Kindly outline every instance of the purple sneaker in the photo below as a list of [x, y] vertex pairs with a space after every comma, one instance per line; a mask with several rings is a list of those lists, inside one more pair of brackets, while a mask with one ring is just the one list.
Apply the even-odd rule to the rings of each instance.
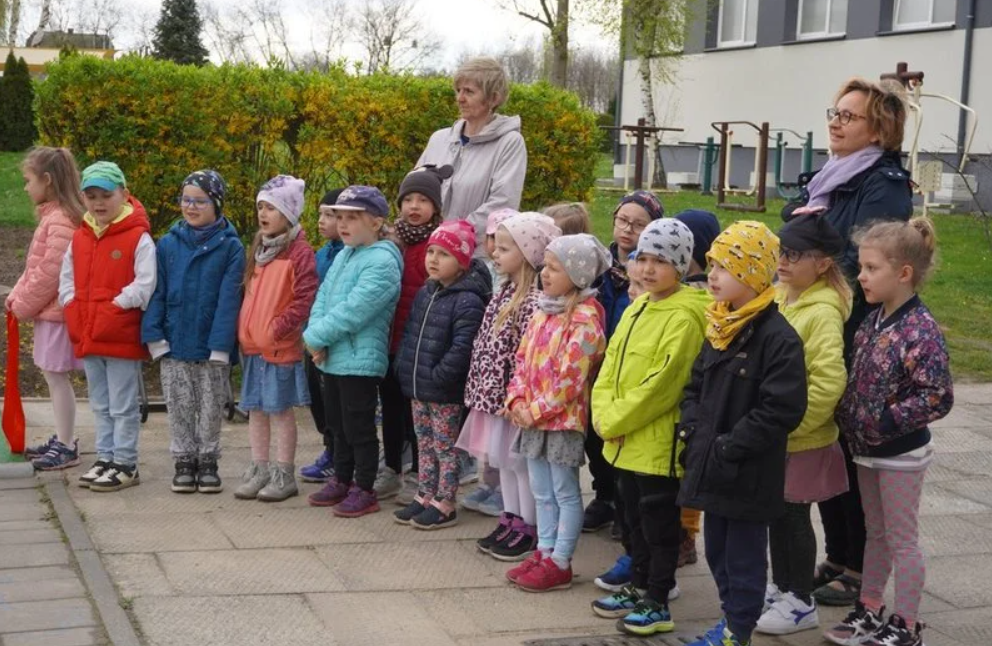
[[349, 485], [340, 482], [335, 478], [331, 478], [324, 487], [308, 496], [308, 501], [309, 505], [317, 507], [328, 507], [336, 505], [343, 501], [348, 496], [349, 490]]
[[357, 486], [353, 486], [344, 501], [335, 506], [332, 511], [335, 516], [347, 518], [356, 518], [361, 516], [379, 511], [379, 506], [376, 494], [372, 491], [365, 491]]

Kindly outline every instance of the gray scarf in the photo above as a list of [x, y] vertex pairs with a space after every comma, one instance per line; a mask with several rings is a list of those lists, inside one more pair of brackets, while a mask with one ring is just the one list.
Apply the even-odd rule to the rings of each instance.
[[[537, 305], [540, 310], [546, 314], [551, 315], [558, 315], [563, 314], [566, 310], [569, 299], [567, 296], [552, 297], [547, 295], [542, 292], [538, 297]], [[594, 288], [588, 288], [580, 291], [576, 302], [580, 303], [597, 294], [598, 290]]]
[[255, 252], [255, 261], [257, 266], [264, 266], [273, 260], [297, 238], [301, 229], [300, 225], [295, 225], [288, 231], [280, 235], [272, 237], [263, 235], [260, 243]]

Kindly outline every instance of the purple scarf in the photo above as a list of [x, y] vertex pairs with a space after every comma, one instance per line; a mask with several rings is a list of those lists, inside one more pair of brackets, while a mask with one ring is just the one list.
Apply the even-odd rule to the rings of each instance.
[[843, 157], [831, 156], [821, 170], [815, 174], [806, 187], [809, 194], [806, 210], [824, 209], [829, 207], [831, 193], [840, 186], [848, 182], [854, 177], [874, 165], [883, 154], [883, 148], [872, 145]]

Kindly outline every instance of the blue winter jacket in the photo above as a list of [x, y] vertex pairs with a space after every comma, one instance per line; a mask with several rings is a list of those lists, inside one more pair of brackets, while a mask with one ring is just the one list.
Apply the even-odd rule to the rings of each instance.
[[169, 357], [183, 361], [207, 361], [212, 351], [229, 353], [232, 360], [235, 356], [238, 320], [242, 297], [242, 284], [245, 267], [245, 251], [235, 228], [229, 221], [205, 241], [197, 245], [193, 231], [184, 220], [173, 225], [157, 244], [157, 284], [147, 309], [142, 318], [141, 335], [143, 343], [166, 340], [169, 344]]
[[431, 279], [417, 292], [398, 353], [396, 371], [404, 396], [420, 401], [440, 403], [463, 403], [465, 386], [474, 342], [492, 291], [491, 273], [480, 259], [474, 259], [463, 278], [446, 289]]
[[316, 267], [319, 281], [322, 282], [337, 255], [344, 247], [344, 243], [339, 240], [329, 240], [326, 244], [316, 251], [315, 256]]
[[341, 376], [358, 376], [383, 377], [387, 370], [390, 325], [399, 296], [402, 271], [402, 254], [393, 242], [380, 241], [370, 245], [355, 247], [346, 246], [336, 257], [319, 288], [303, 338], [308, 347], [327, 349], [327, 358], [316, 366], [324, 373]]
[[[610, 339], [617, 327], [624, 312], [630, 304], [629, 291], [629, 280], [617, 280], [611, 274], [611, 269], [598, 278], [594, 286], [598, 288], [597, 297], [605, 312], [605, 326], [606, 338]], [[622, 270], [625, 277], [627, 272], [618, 261], [618, 249], [615, 242], [610, 245], [613, 268]]]

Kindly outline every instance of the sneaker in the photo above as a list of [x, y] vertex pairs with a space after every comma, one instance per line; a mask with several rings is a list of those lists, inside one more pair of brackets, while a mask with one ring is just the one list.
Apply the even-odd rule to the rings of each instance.
[[378, 472], [373, 488], [378, 499], [383, 500], [394, 497], [401, 491], [403, 484], [399, 475], [389, 467], [385, 467]]
[[511, 583], [516, 583], [518, 579], [528, 573], [533, 569], [539, 567], [543, 559], [542, 554], [539, 550], [535, 550], [531, 555], [520, 564], [506, 572], [506, 577]]
[[449, 514], [445, 514], [436, 504], [428, 504], [424, 510], [410, 520], [410, 525], [416, 529], [423, 530], [434, 530], [441, 529], [453, 526], [457, 524], [458, 520], [456, 511], [452, 510]]
[[23, 452], [24, 457], [30, 460], [41, 457], [47, 453], [54, 443], [58, 442], [58, 436], [53, 434], [45, 441], [40, 444], [30, 447], [26, 447]]
[[466, 485], [478, 482], [479, 478], [478, 469], [478, 463], [476, 459], [466, 452], [459, 451], [459, 460], [460, 472], [459, 485]]
[[186, 458], [175, 461], [175, 474], [171, 486], [172, 491], [178, 493], [193, 493], [197, 491], [196, 463], [191, 459]]
[[813, 629], [819, 626], [818, 612], [814, 602], [807, 604], [790, 591], [781, 595], [777, 601], [767, 610], [762, 614], [756, 625], [756, 632], [772, 635], [786, 635]]
[[594, 532], [606, 527], [613, 523], [616, 513], [613, 505], [609, 502], [595, 498], [586, 508], [584, 512], [582, 532]]
[[463, 508], [473, 511], [478, 511], [478, 505], [493, 495], [495, 490], [484, 484], [478, 487], [469, 494], [463, 497], [460, 503]]
[[61, 470], [75, 466], [79, 464], [80, 460], [78, 452], [78, 439], [74, 441], [71, 448], [56, 439], [50, 446], [46, 453], [32, 460], [32, 464], [36, 470], [43, 471]]
[[659, 633], [665, 633], [674, 631], [675, 625], [667, 605], [662, 605], [650, 599], [643, 598], [639, 600], [633, 610], [617, 623], [618, 629], [623, 632], [640, 636], [648, 636]]
[[402, 478], [402, 487], [400, 491], [395, 497], [394, 502], [399, 505], [406, 506], [415, 500], [419, 492], [419, 473], [412, 471], [407, 471]]
[[510, 528], [510, 532], [491, 548], [490, 555], [495, 559], [506, 562], [518, 562], [523, 560], [536, 549], [537, 543], [536, 527], [527, 524], [520, 518], [514, 518]]
[[725, 634], [728, 632], [725, 618], [721, 618], [720, 621], [704, 634], [697, 636], [696, 640], [691, 642], [686, 646], [723, 646]]
[[633, 586], [624, 586], [621, 590], [611, 595], [596, 600], [592, 602], [592, 609], [595, 614], [601, 617], [606, 618], [616, 619], [625, 617], [632, 612], [637, 604], [642, 599], [642, 594], [636, 590]]
[[632, 560], [629, 555], [623, 554], [617, 560], [611, 569], [597, 577], [594, 581], [595, 585], [600, 588], [612, 592], [619, 592], [625, 587], [631, 584], [632, 578]]
[[242, 484], [235, 490], [234, 495], [236, 498], [245, 500], [256, 499], [259, 492], [269, 483], [270, 477], [269, 462], [253, 461], [249, 463], [242, 477]]
[[327, 482], [334, 476], [333, 457], [329, 450], [325, 449], [316, 459], [313, 464], [301, 468], [299, 473], [301, 481], [308, 482]]
[[131, 487], [140, 484], [140, 477], [136, 466], [127, 466], [114, 463], [111, 463], [103, 472], [99, 477], [90, 484], [90, 490], [97, 492], [112, 492]]
[[884, 613], [884, 606], [877, 614], [867, 609], [860, 600], [856, 600], [854, 608], [843, 621], [826, 631], [823, 635], [827, 641], [843, 646], [859, 646], [867, 642], [878, 631], [883, 627], [882, 617]]
[[344, 500], [334, 507], [332, 511], [335, 516], [346, 518], [354, 518], [379, 511], [380, 509], [375, 492], [373, 491], [365, 491], [357, 486], [353, 486]]
[[687, 565], [698, 563], [698, 553], [697, 553], [695, 536], [688, 532], [683, 530], [683, 535], [680, 544], [677, 567], [681, 568]]
[[294, 465], [281, 463], [270, 464], [269, 473], [269, 482], [256, 494], [256, 499], [263, 502], [280, 502], [299, 494], [295, 473]]
[[681, 591], [677, 583], [670, 590], [667, 597], [669, 602], [674, 601], [681, 597]]
[[412, 519], [424, 511], [425, 509], [424, 505], [419, 500], [413, 500], [410, 504], [403, 508], [394, 512], [394, 521], [400, 524], [409, 525]]
[[86, 473], [85, 473], [80, 477], [78, 482], [80, 487], [89, 488], [93, 482], [99, 478], [107, 468], [111, 466], [112, 462], [101, 460], [97, 460]]
[[333, 476], [319, 491], [313, 493], [308, 496], [308, 505], [318, 507], [329, 507], [337, 505], [347, 497], [349, 489], [349, 485], [339, 481]]
[[541, 560], [540, 564], [518, 577], [515, 582], [520, 589], [530, 592], [545, 592], [570, 588], [572, 583], [573, 575], [570, 565], [564, 569], [560, 568], [551, 557]]
[[496, 488], [490, 497], [480, 503], [477, 510], [481, 514], [493, 517], [498, 517], [504, 512], [504, 503], [501, 489]]
[[218, 473], [218, 466], [216, 458], [201, 458], [198, 465], [197, 476], [196, 482], [199, 493], [220, 493], [223, 489], [223, 485]]
[[494, 530], [488, 535], [478, 540], [476, 544], [479, 550], [485, 553], [489, 554], [494, 546], [505, 538], [512, 530], [512, 523], [515, 516], [507, 512], [500, 516], [499, 522]]
[[766, 612], [781, 598], [783, 594], [778, 587], [778, 586], [773, 583], [766, 584], [766, 589], [762, 613]]
[[920, 622], [917, 622], [914, 629], [909, 629], [903, 617], [897, 614], [893, 614], [885, 625], [864, 642], [865, 646], [923, 646], [921, 633], [923, 626]]

